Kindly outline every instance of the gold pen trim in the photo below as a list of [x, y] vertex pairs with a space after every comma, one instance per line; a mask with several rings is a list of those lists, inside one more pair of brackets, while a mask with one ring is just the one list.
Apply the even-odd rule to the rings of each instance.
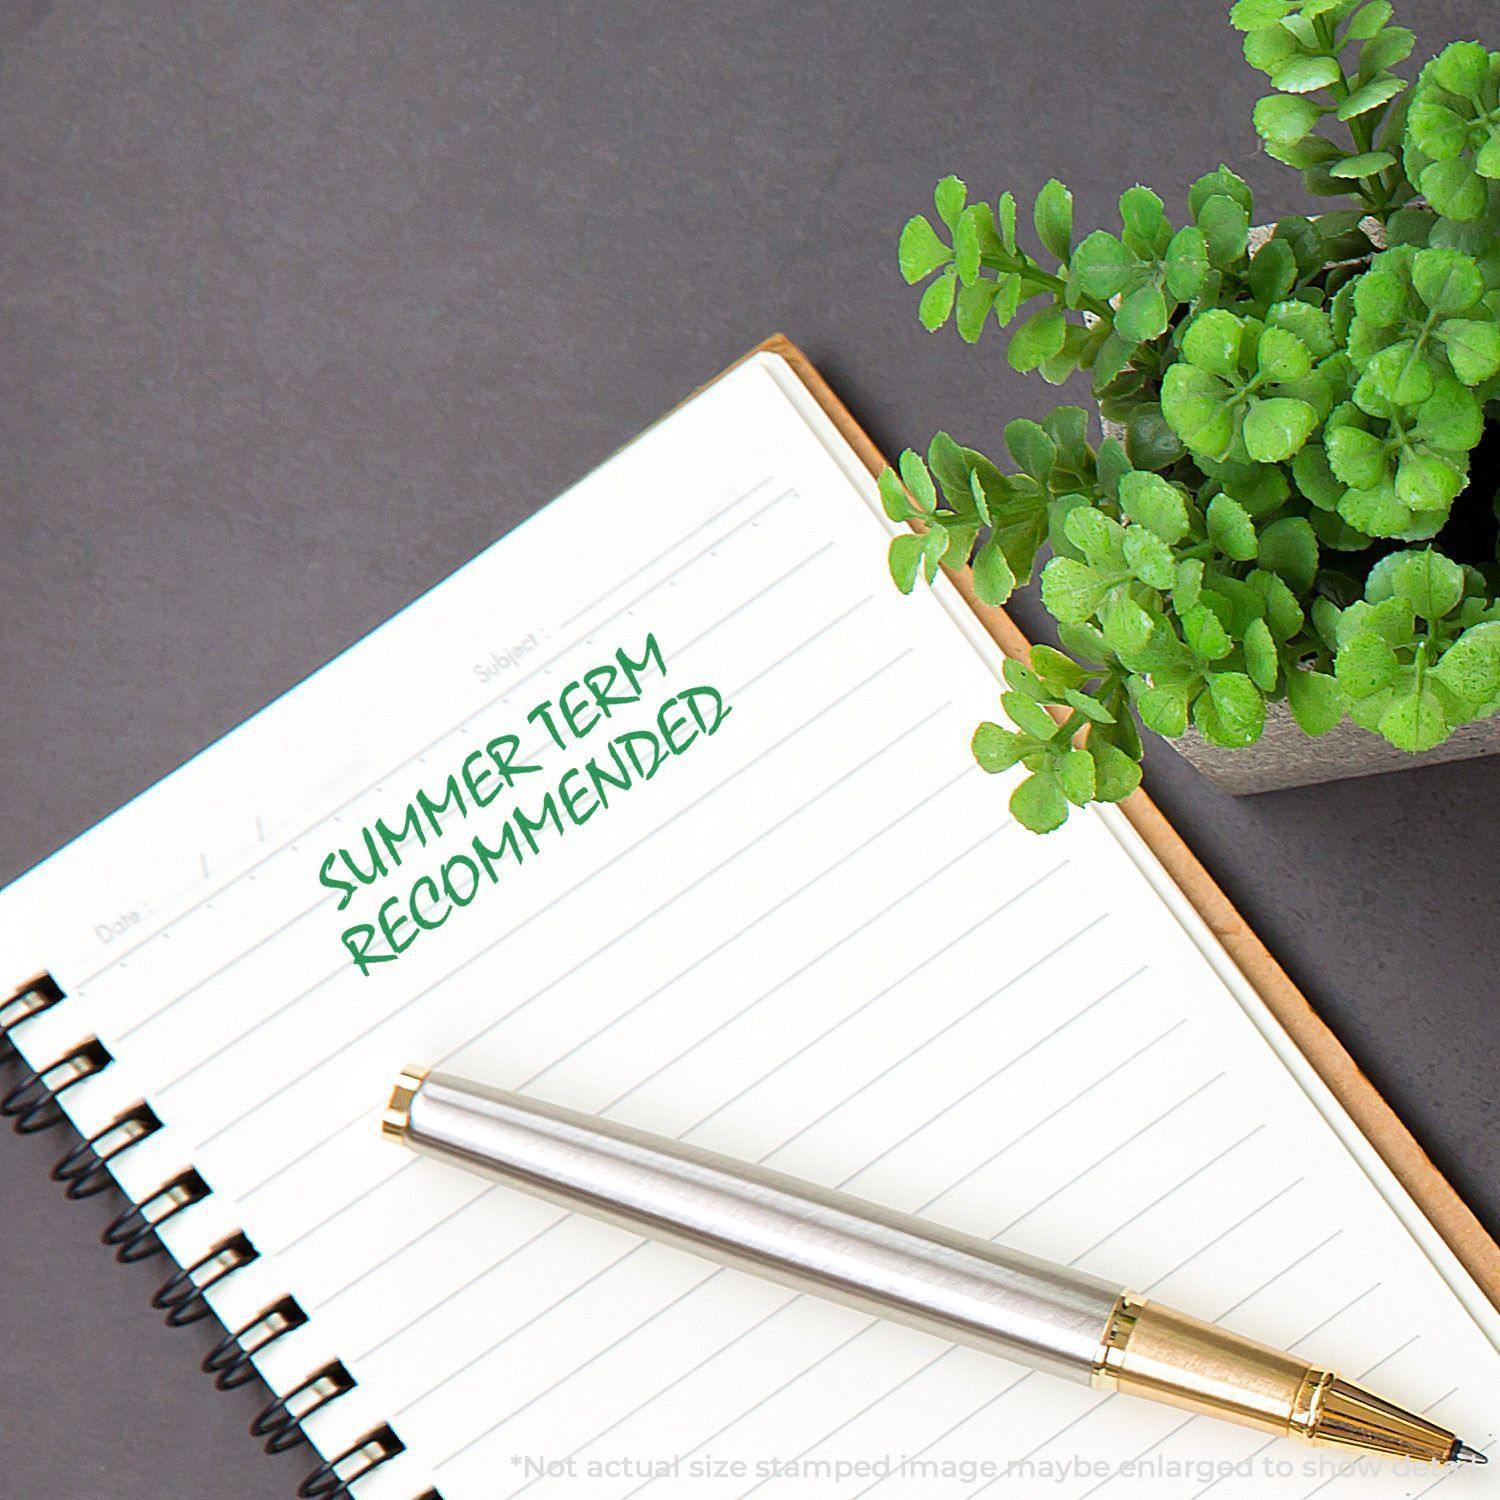
[[409, 1125], [411, 1103], [416, 1093], [428, 1075], [428, 1070], [408, 1065], [399, 1075], [381, 1119], [381, 1131], [385, 1137], [404, 1142]]
[[1303, 1360], [1126, 1291], [1120, 1296], [1102, 1334], [1091, 1383], [1097, 1388], [1145, 1396], [1199, 1414], [1215, 1416], [1277, 1436], [1293, 1436], [1319, 1443], [1353, 1447], [1416, 1460], [1446, 1462], [1459, 1447], [1454, 1434]]

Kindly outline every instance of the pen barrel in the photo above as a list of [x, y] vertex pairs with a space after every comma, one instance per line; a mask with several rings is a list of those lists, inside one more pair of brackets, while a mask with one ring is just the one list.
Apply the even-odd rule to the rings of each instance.
[[550, 1103], [436, 1074], [404, 1076], [385, 1118], [385, 1130], [419, 1152], [453, 1163], [545, 1200], [793, 1288], [1066, 1378], [1088, 1384], [1102, 1357], [1103, 1337], [1120, 1297], [1119, 1287], [967, 1234], [754, 1165]]

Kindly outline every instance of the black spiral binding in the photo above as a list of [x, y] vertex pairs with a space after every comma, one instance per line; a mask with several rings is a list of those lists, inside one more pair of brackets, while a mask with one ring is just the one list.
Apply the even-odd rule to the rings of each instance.
[[[58, 1099], [71, 1087], [108, 1069], [114, 1058], [98, 1038], [89, 1038], [48, 1066], [29, 1070], [0, 1100], [0, 1116], [9, 1117], [18, 1133], [36, 1133], [66, 1120]], [[151, 1105], [142, 1100], [69, 1149], [50, 1173], [71, 1199], [90, 1197], [115, 1185], [110, 1164], [163, 1126]], [[141, 1260], [166, 1249], [158, 1232], [166, 1222], [210, 1196], [213, 1189], [196, 1169], [185, 1170], [118, 1214], [100, 1236], [123, 1264]], [[259, 1253], [243, 1231], [235, 1231], [190, 1265], [179, 1267], [150, 1299], [171, 1326], [186, 1326], [212, 1314], [204, 1293], [258, 1258]], [[259, 1377], [252, 1358], [309, 1319], [294, 1297], [282, 1297], [237, 1330], [228, 1330], [202, 1363], [220, 1390], [231, 1390]], [[250, 1427], [271, 1454], [286, 1451], [305, 1441], [304, 1421], [354, 1388], [356, 1381], [340, 1361], [316, 1371], [294, 1389], [265, 1405]], [[351, 1486], [405, 1450], [391, 1426], [382, 1424], [339, 1455], [319, 1464], [295, 1491], [302, 1500], [331, 1500], [351, 1494]], [[0, 1064], [19, 1056], [10, 1033], [67, 997], [52, 975], [42, 973], [0, 1004]], [[416, 1500], [443, 1500], [437, 1489], [429, 1489]]]

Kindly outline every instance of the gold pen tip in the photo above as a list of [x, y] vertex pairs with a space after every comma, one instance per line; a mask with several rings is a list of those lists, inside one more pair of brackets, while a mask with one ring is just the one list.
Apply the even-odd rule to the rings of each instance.
[[1489, 1460], [1485, 1453], [1469, 1446], [1461, 1441], [1456, 1441], [1455, 1446], [1449, 1460], [1454, 1463], [1479, 1464], [1487, 1464]]
[[405, 1139], [409, 1124], [410, 1108], [413, 1097], [427, 1076], [428, 1070], [412, 1066], [406, 1066], [399, 1075], [381, 1119], [381, 1133], [388, 1138], [400, 1141]]

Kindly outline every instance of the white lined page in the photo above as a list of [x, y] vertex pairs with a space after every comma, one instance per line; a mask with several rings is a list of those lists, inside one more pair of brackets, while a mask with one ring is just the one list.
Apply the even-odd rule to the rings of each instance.
[[[1104, 1274], [1355, 1374], [1485, 1441], [1500, 1358], [1433, 1235], [1419, 1244], [1358, 1159], [1148, 878], [1119, 818], [1088, 813], [1043, 840], [1008, 823], [1009, 780], [980, 775], [966, 750], [973, 723], [993, 712], [994, 672], [938, 596], [903, 600], [889, 587], [871, 499], [772, 357], [760, 357], [719, 383], [364, 643], [5, 894], [0, 929], [18, 974], [50, 966], [71, 1000], [19, 1034], [33, 1058], [97, 1033], [117, 1063], [67, 1098], [86, 1132], [144, 1095], [169, 1127], [119, 1160], [119, 1177], [139, 1196], [191, 1161], [216, 1193], [163, 1232], [185, 1262], [242, 1227], [262, 1257], [209, 1294], [230, 1327], [290, 1291], [313, 1317], [261, 1359], [278, 1390], [340, 1356], [360, 1384], [308, 1424], [321, 1448], [336, 1453], [385, 1419], [409, 1446], [356, 1492], [407, 1500], [435, 1481], [444, 1495], [1036, 1494], [1419, 1494], [1428, 1477], [1304, 1471], [1317, 1452], [1090, 1392], [742, 1276], [412, 1158], [378, 1139], [373, 1123], [399, 1065], [432, 1062], [769, 1164]], [[576, 758], [521, 721], [529, 706], [651, 631], [667, 673], [623, 724], [646, 723], [663, 694], [708, 681], [733, 705], [721, 729], [365, 978], [338, 947], [342, 919], [315, 877], [322, 852], [441, 778], [494, 733], [515, 729], [549, 781]], [[940, 1471], [767, 1477], [768, 1462], [869, 1464], [910, 1455]], [[1080, 1460], [1090, 1473], [990, 1475], [983, 1462]], [[678, 1461], [676, 1476], [589, 1475], [590, 1462]], [[506, 674], [479, 682], [486, 653], [530, 636], [535, 643]], [[1293, 1473], [1212, 1478], [1193, 1464], [1290, 1462]], [[1133, 1476], [1094, 1470], [1138, 1454], [1184, 1471]], [[125, 910], [140, 919], [101, 947], [97, 915]], [[424, 854], [461, 846], [478, 825], [466, 822]], [[1465, 1472], [1465, 1493], [1495, 1493], [1494, 1480]], [[538, 1478], [526, 1458], [577, 1470]]]

